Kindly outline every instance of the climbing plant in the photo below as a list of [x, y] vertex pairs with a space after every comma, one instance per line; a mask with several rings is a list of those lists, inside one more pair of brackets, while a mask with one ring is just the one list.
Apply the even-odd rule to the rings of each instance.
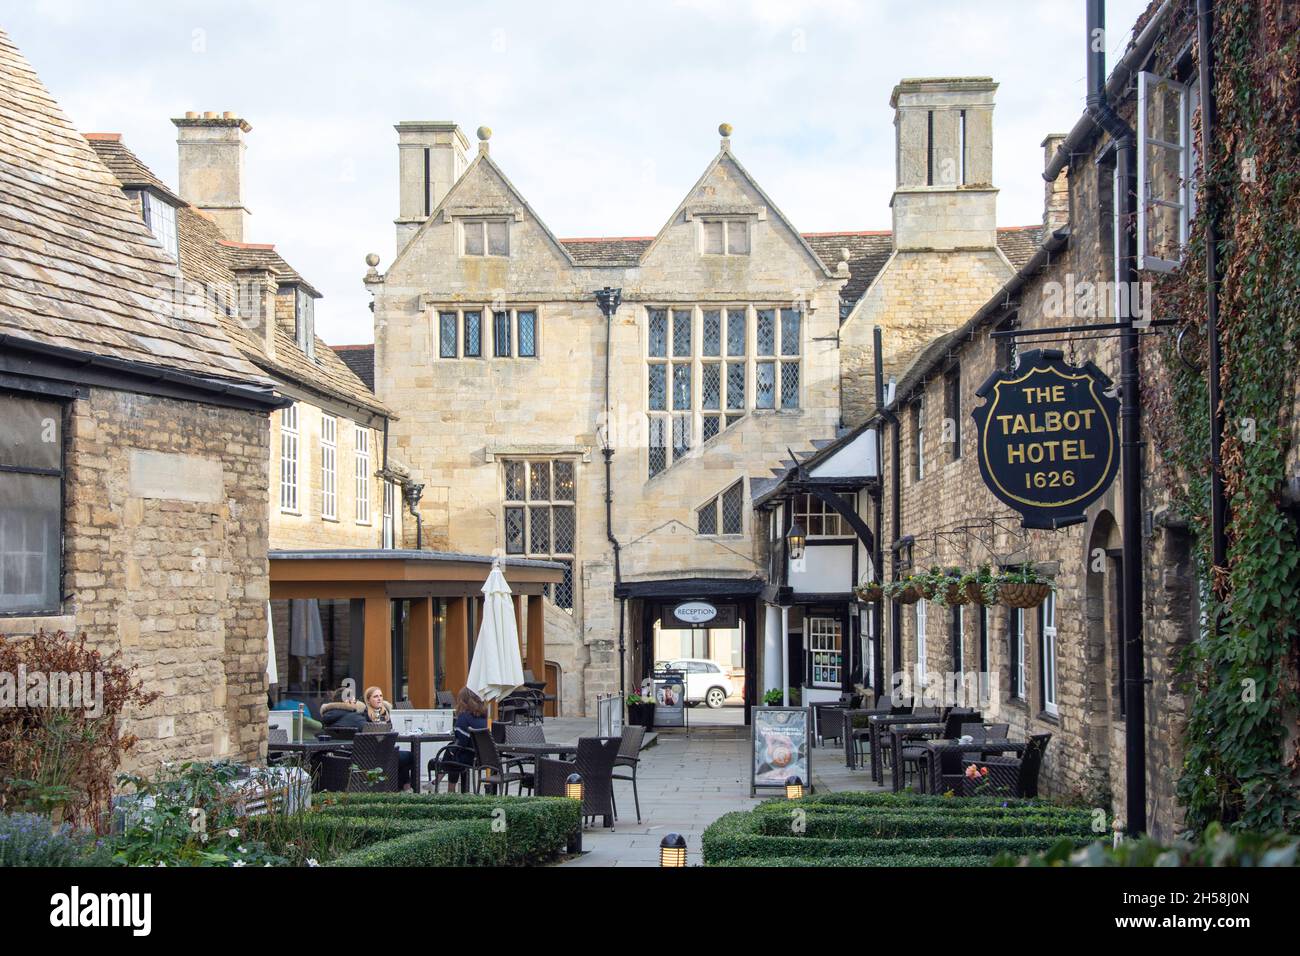
[[[1296, 759], [1287, 741], [1297, 730], [1297, 635], [1300, 630], [1300, 545], [1295, 517], [1282, 500], [1293, 443], [1300, 319], [1300, 42], [1295, 9], [1287, 0], [1217, 0], [1215, 10], [1217, 125], [1210, 164], [1202, 164], [1197, 209], [1182, 269], [1154, 281], [1155, 315], [1179, 318], [1181, 336], [1160, 336], [1160, 343], [1144, 345], [1150, 428], [1162, 452], [1160, 476], [1195, 533], [1207, 623], [1182, 662], [1188, 687], [1189, 710], [1179, 794], [1189, 828], [1200, 831], [1216, 820], [1234, 829], [1300, 829], [1300, 806], [1295, 789]], [[1223, 472], [1229, 510], [1226, 567], [1212, 567], [1210, 530], [1208, 348], [1205, 336], [1205, 221], [1209, 210], [1217, 213], [1222, 271], [1219, 317], [1222, 356]], [[1180, 0], [1174, 23], [1194, 23], [1194, 1]], [[1172, 30], [1157, 58], [1174, 54]]]

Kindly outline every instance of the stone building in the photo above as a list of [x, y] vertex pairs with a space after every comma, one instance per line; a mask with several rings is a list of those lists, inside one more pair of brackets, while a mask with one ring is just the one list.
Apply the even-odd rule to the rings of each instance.
[[148, 687], [164, 695], [147, 713], [130, 714], [124, 730], [139, 737], [128, 767], [148, 769], [167, 757], [258, 759], [266, 739], [268, 417], [285, 404], [269, 378], [233, 345], [217, 317], [176, 297], [177, 267], [108, 170], [77, 132], [6, 34], [0, 33], [0, 307], [0, 606], [0, 632], [14, 636], [57, 630], [83, 632], [104, 651], [120, 650]]
[[[491, 132], [480, 128], [477, 156], [453, 122], [409, 122], [398, 124], [400, 186], [396, 257], [382, 274], [373, 267], [365, 280], [375, 299], [375, 392], [399, 416], [389, 433], [393, 451], [426, 487], [418, 512], [434, 546], [558, 560], [568, 569], [547, 610], [547, 673], [569, 713], [620, 687], [620, 653], [628, 687], [647, 675], [658, 659], [725, 654], [750, 703], [759, 695], [764, 618], [758, 614], [765, 559], [749, 503], [757, 480], [769, 478], [793, 450], [805, 451], [865, 417], [871, 328], [887, 328], [891, 367], [904, 363], [925, 337], [956, 326], [1010, 276], [1035, 244], [1040, 227], [997, 231], [991, 173], [991, 80], [904, 81], [894, 93], [899, 159], [895, 233], [801, 234], [739, 162], [724, 123], [720, 149], [656, 235], [638, 238], [557, 239], [488, 152]], [[691, 598], [711, 601], [719, 617], [703, 630], [677, 619], [673, 608]], [[621, 299], [607, 317], [594, 290], [621, 289]], [[898, 306], [923, 289], [928, 292], [919, 311]]]

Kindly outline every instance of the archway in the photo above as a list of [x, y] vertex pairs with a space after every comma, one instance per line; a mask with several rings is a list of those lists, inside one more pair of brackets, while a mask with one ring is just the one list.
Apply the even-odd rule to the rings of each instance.
[[1101, 801], [1108, 796], [1113, 800], [1119, 800], [1123, 784], [1122, 775], [1111, 774], [1111, 753], [1123, 744], [1115, 739], [1116, 729], [1122, 727], [1122, 656], [1120, 623], [1122, 618], [1120, 534], [1112, 513], [1104, 511], [1093, 523], [1086, 554], [1084, 707], [1086, 713], [1089, 797]]

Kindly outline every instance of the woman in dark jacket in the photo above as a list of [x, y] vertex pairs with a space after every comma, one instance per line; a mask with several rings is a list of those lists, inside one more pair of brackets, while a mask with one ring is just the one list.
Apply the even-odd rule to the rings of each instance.
[[[486, 730], [488, 725], [486, 704], [468, 687], [462, 687], [456, 698], [453, 729], [454, 740], [439, 756], [438, 761], [469, 767], [475, 765], [476, 751], [471, 734], [472, 730]], [[462, 770], [459, 774], [460, 788], [463, 792], [467, 788], [468, 776]], [[448, 768], [445, 772], [435, 766], [436, 771], [457, 775], [456, 768]]]

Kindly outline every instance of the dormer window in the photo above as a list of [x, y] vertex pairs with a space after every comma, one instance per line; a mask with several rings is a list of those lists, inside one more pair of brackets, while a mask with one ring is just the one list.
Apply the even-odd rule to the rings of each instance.
[[295, 343], [310, 359], [315, 359], [314, 310], [314, 299], [302, 286], [295, 286], [294, 293]]
[[702, 252], [706, 255], [748, 255], [750, 250], [749, 221], [744, 219], [717, 219], [715, 220], [701, 220], [702, 234]]
[[175, 261], [179, 262], [178, 240], [175, 208], [150, 190], [143, 190], [141, 194], [142, 215], [147, 226], [165, 250]]
[[486, 220], [466, 220], [462, 222], [463, 246], [463, 256], [474, 256], [509, 257], [509, 225], [506, 219], [488, 219]]

